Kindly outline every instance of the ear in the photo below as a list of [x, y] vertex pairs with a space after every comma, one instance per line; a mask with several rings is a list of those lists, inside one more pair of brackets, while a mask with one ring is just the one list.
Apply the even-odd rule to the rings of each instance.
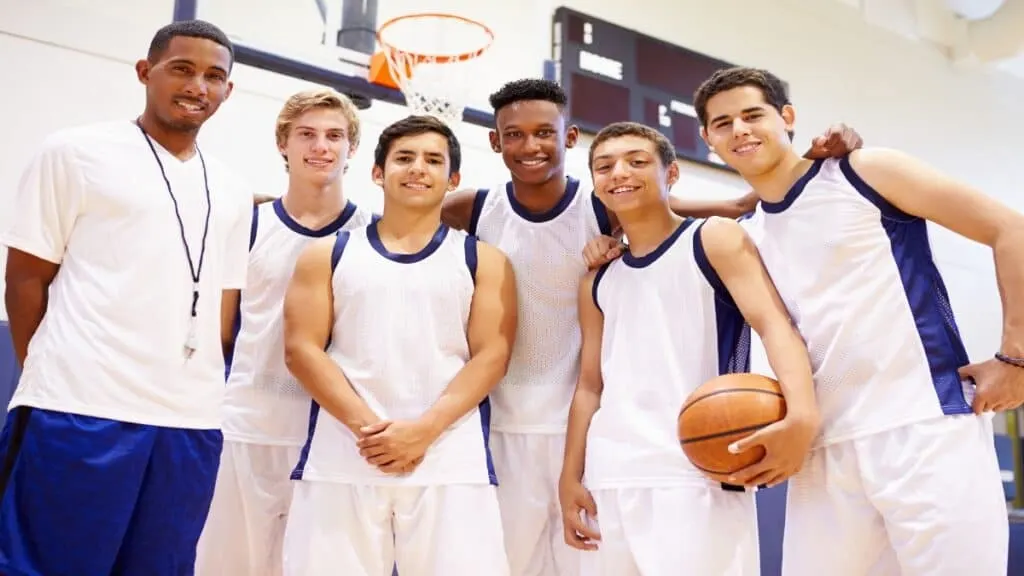
[[449, 175], [448, 184], [448, 190], [449, 192], [453, 191], [457, 189], [461, 181], [461, 174], [458, 172], [453, 172]]
[[673, 162], [668, 166], [667, 175], [667, 183], [669, 189], [677, 183], [680, 177], [679, 166], [677, 162]]
[[488, 134], [491, 148], [495, 153], [501, 153], [501, 147], [500, 138], [498, 134], [495, 130], [490, 130]]
[[286, 141], [284, 142], [280, 142], [277, 144], [277, 148], [281, 155], [285, 157], [286, 161], [287, 160], [287, 156], [286, 147], [287, 142]]
[[384, 184], [384, 177], [383, 168], [379, 166], [374, 165], [372, 169], [372, 179], [375, 184], [383, 188]]
[[349, 159], [353, 158], [358, 149], [358, 145], [356, 146], [352, 146], [350, 145], [347, 155], [348, 160]]
[[149, 80], [149, 75], [151, 67], [147, 59], [141, 59], [136, 62], [135, 67], [137, 78], [142, 85], [147, 85]]
[[574, 148], [578, 141], [579, 137], [579, 128], [575, 125], [569, 125], [566, 130], [566, 148], [569, 149]]
[[224, 99], [225, 101], [230, 97], [233, 92], [234, 82], [229, 80], [227, 83], [226, 90], [224, 95]]
[[710, 150], [712, 147], [708, 139], [708, 134], [705, 126], [701, 126], [699, 129], [699, 133], [701, 138]]
[[786, 131], [792, 134], [795, 130], [795, 109], [791, 104], [787, 104], [782, 107], [781, 115], [785, 123]]

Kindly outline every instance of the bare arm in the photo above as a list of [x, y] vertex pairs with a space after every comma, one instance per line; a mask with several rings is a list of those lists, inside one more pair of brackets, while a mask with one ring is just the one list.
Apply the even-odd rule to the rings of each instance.
[[471, 223], [473, 206], [477, 191], [474, 189], [461, 189], [446, 196], [442, 206], [441, 218], [443, 223], [452, 228], [468, 232]]
[[5, 305], [8, 312], [10, 330], [16, 358], [20, 367], [23, 367], [30, 341], [37, 330], [47, 310], [48, 302], [48, 290], [59, 269], [59, 265], [13, 248], [8, 249], [5, 278]]
[[1024, 216], [972, 187], [948, 177], [917, 159], [897, 151], [885, 149], [864, 149], [850, 155], [850, 163], [859, 176], [888, 201], [904, 212], [936, 223], [962, 236], [992, 248], [1003, 310], [1002, 353], [1015, 357], [1024, 357], [1024, 241]]
[[580, 358], [580, 370], [576, 387], [570, 407], [563, 464], [561, 474], [564, 481], [580, 481], [583, 476], [585, 465], [586, 439], [592, 418], [600, 406], [603, 383], [601, 372], [601, 346], [603, 335], [603, 316], [594, 301], [592, 291], [596, 271], [591, 271], [581, 280], [578, 296], [578, 314], [582, 340]]
[[735, 219], [754, 210], [758, 201], [756, 194], [749, 192], [741, 198], [722, 200], [698, 200], [681, 198], [673, 195], [669, 197], [670, 209], [678, 216], [686, 217], [707, 218], [716, 216]]
[[715, 270], [749, 325], [761, 338], [771, 367], [780, 383], [787, 403], [787, 418], [806, 419], [817, 425], [817, 411], [810, 362], [806, 346], [791, 319], [770, 277], [762, 264], [758, 251], [741, 226], [730, 220], [714, 219], [707, 222], [700, 231], [708, 261]]
[[490, 245], [478, 242], [478, 261], [476, 275], [476, 285], [471, 306], [467, 336], [471, 358], [452, 380], [435, 403], [420, 418], [435, 439], [464, 415], [480, 404], [506, 373], [517, 329], [517, 294], [513, 270], [506, 256]]
[[221, 335], [222, 347], [225, 358], [227, 358], [231, 355], [234, 344], [234, 326], [237, 316], [238, 308], [240, 297], [240, 290], [236, 289], [226, 289], [222, 291], [221, 316]]
[[325, 350], [331, 333], [334, 305], [332, 282], [331, 254], [334, 240], [333, 236], [316, 241], [308, 246], [299, 257], [285, 297], [284, 316], [285, 361], [289, 370], [301, 383], [320, 406], [350, 429], [358, 437], [362, 436], [359, 429], [379, 421], [378, 417], [355, 391], [339, 366], [330, 358]]

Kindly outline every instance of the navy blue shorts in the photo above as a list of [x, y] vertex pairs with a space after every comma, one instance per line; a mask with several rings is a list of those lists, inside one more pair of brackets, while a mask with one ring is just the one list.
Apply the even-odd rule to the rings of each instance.
[[193, 574], [196, 545], [208, 513], [216, 479], [223, 439], [220, 430], [193, 430], [149, 426], [32, 408], [21, 407], [11, 410], [0, 438], [0, 573], [9, 576], [180, 576]]

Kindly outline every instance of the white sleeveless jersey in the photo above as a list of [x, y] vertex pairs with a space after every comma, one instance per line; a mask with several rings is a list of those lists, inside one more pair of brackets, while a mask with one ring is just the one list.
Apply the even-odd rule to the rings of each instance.
[[[376, 223], [367, 227], [339, 234], [332, 257], [334, 301], [334, 323], [327, 353], [341, 367], [354, 389], [379, 417], [390, 420], [415, 420], [433, 405], [470, 358], [467, 330], [475, 284], [477, 239], [442, 225], [426, 248], [415, 254], [391, 254], [378, 237]], [[488, 484], [496, 482], [488, 446], [490, 408], [486, 400], [455, 423], [428, 449], [422, 464], [408, 476], [387, 475], [367, 463], [359, 454], [355, 437], [349, 429], [312, 401], [308, 423], [309, 436], [292, 479], [380, 485]]]
[[905, 213], [885, 200], [856, 174], [847, 158], [817, 161], [778, 204], [762, 202], [747, 229], [759, 247], [763, 261], [809, 349], [823, 425], [819, 445], [842, 441], [947, 414], [964, 414], [972, 412], [957, 370], [969, 361], [958, 331], [941, 275], [933, 262], [925, 220]]
[[654, 251], [640, 258], [627, 254], [598, 270], [591, 296], [604, 316], [601, 350], [601, 370], [603, 385], [600, 406], [589, 427], [586, 450], [585, 481], [589, 489], [669, 486], [710, 482], [686, 457], [679, 445], [677, 419], [686, 398], [701, 384], [721, 374], [749, 371], [750, 329], [706, 257], [700, 235], [704, 220], [687, 219]]
[[227, 380], [222, 429], [225, 438], [232, 441], [276, 445], [302, 446], [308, 434], [309, 396], [288, 370], [284, 362], [283, 321], [283, 304], [286, 290], [299, 255], [308, 244], [316, 239], [336, 233], [340, 230], [364, 227], [371, 221], [372, 214], [349, 202], [334, 221], [317, 230], [307, 228], [291, 218], [279, 199], [254, 208], [250, 242], [249, 262], [246, 287], [241, 293], [237, 318], [237, 332]]
[[491, 394], [494, 431], [526, 433], [564, 433], [570, 404], [578, 376], [580, 343], [577, 306], [579, 282], [587, 269], [581, 254], [588, 241], [602, 234], [611, 234], [608, 213], [589, 188], [581, 187], [579, 180], [569, 177], [563, 199], [549, 212], [539, 215], [529, 213], [513, 196], [513, 183], [508, 182], [490, 190], [479, 190], [475, 201], [470, 231], [508, 256], [516, 275], [519, 305], [517, 337], [506, 376]]

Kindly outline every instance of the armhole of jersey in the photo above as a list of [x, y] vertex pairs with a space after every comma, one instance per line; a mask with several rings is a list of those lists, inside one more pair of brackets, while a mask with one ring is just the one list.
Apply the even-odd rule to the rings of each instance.
[[331, 255], [331, 266], [332, 276], [337, 267], [344, 251], [350, 236], [349, 231], [342, 231], [337, 234]]
[[593, 211], [601, 233], [606, 236], [610, 236], [612, 233], [610, 216], [605, 206], [596, 195], [596, 193], [591, 193], [591, 200]]
[[887, 200], [860, 177], [853, 168], [849, 160], [849, 156], [844, 156], [838, 161], [841, 172], [849, 184], [863, 197], [878, 209], [884, 218], [900, 222], [909, 222], [919, 220], [917, 216], [906, 213]]
[[472, 280], [475, 286], [478, 260], [477, 239], [474, 235], [467, 235], [465, 239], [464, 248], [466, 264]]
[[591, 295], [594, 305], [603, 316], [604, 314], [603, 310], [599, 302], [598, 294], [599, 294], [598, 290], [600, 282], [612, 262], [608, 262], [601, 266], [596, 273], [593, 280], [591, 291]]
[[703, 244], [702, 237], [703, 227], [708, 220], [704, 220], [697, 228], [694, 232], [693, 245], [694, 258], [703, 275], [714, 291], [716, 299], [720, 299], [725, 303], [735, 308], [736, 305], [721, 279], [708, 260]]
[[371, 219], [370, 223], [373, 224], [377, 223], [381, 218], [381, 215], [376, 213], [372, 213], [371, 215]]
[[478, 189], [474, 197], [470, 219], [467, 231], [470, 235], [476, 235], [479, 221], [488, 192], [488, 189]]
[[251, 226], [249, 244], [249, 250], [251, 251], [255, 243], [257, 235], [258, 230], [259, 212], [259, 205], [253, 207], [253, 212], [251, 222]]

